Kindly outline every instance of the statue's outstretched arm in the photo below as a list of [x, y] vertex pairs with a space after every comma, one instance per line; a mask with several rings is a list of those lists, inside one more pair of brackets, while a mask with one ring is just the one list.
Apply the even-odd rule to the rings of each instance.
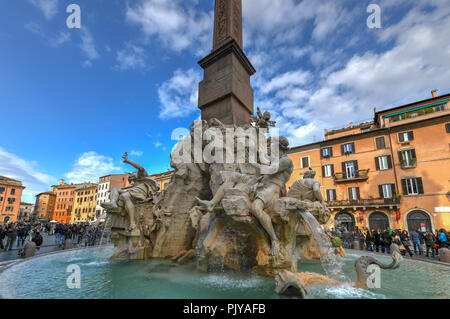
[[315, 197], [318, 201], [323, 202], [324, 200], [322, 194], [320, 190], [320, 184], [318, 183], [314, 183], [313, 188], [313, 190]]
[[126, 152], [123, 157], [124, 161], [123, 162], [128, 164], [134, 167], [140, 171], [142, 172], [146, 172], [145, 168], [139, 164], [129, 160], [128, 158], [128, 154]]

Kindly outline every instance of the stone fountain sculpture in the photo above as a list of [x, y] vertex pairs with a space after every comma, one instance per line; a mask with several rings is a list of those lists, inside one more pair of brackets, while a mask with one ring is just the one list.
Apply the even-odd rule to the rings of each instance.
[[[198, 106], [201, 110], [201, 119], [194, 122], [190, 127], [190, 134], [180, 141], [171, 153], [171, 166], [174, 170], [171, 182], [162, 192], [158, 192], [158, 187], [142, 166], [129, 160], [126, 153], [123, 160], [139, 170], [129, 177], [134, 184], [129, 189], [113, 190], [110, 203], [102, 204], [112, 219], [112, 236], [116, 250], [110, 260], [142, 260], [152, 258], [170, 258], [180, 263], [195, 260], [200, 271], [222, 271], [229, 270], [248, 272], [281, 278], [294, 278], [286, 273], [297, 274], [298, 260], [303, 257], [325, 258], [332, 252], [319, 249], [324, 242], [318, 234], [324, 233], [320, 226], [329, 220], [329, 211], [321, 195], [319, 182], [314, 180], [315, 172], [309, 171], [287, 191], [286, 185], [293, 171], [293, 163], [287, 155], [289, 144], [287, 138], [274, 136], [267, 138], [269, 128], [276, 126], [269, 111], [263, 112], [258, 108], [257, 116], [253, 116], [253, 90], [250, 85], [250, 78], [256, 71], [244, 53], [242, 39], [242, 0], [216, 0], [214, 24], [213, 50], [198, 63], [204, 70], [203, 80], [199, 84], [199, 97]], [[288, 286], [279, 290], [293, 292]]]

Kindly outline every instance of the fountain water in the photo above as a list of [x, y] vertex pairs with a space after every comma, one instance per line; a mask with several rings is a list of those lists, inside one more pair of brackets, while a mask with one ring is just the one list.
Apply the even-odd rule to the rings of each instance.
[[306, 223], [311, 234], [314, 239], [315, 244], [316, 248], [319, 253], [322, 266], [324, 269], [328, 277], [343, 282], [350, 282], [350, 279], [345, 275], [343, 271], [344, 261], [343, 257], [335, 253], [328, 236], [327, 236], [322, 227], [317, 220], [310, 212], [306, 211], [301, 211], [300, 213]]

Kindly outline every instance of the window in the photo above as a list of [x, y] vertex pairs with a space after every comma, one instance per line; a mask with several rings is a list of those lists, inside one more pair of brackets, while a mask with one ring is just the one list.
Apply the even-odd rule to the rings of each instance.
[[355, 146], [353, 142], [352, 143], [342, 144], [341, 147], [341, 151], [342, 155], [351, 153], [355, 153]]
[[408, 167], [415, 167], [417, 162], [416, 155], [416, 153], [414, 149], [408, 149], [410, 150], [399, 151], [399, 157], [401, 165], [403, 168]]
[[358, 200], [360, 198], [360, 194], [359, 187], [349, 187], [348, 190], [349, 196], [349, 200]]
[[13, 195], [15, 195], [15, 189], [14, 188], [12, 189], [11, 190], [10, 194]]
[[306, 168], [310, 167], [309, 161], [309, 157], [302, 157], [301, 160], [302, 168]]
[[[449, 133], [450, 133], [450, 123], [446, 123], [446, 132]], [[1, 194], [1, 190], [0, 192]]]
[[383, 185], [379, 185], [380, 197], [381, 198], [390, 199], [388, 198], [393, 198], [393, 196], [395, 192], [395, 184], [381, 184]]
[[325, 148], [321, 149], [321, 157], [323, 158], [332, 157], [332, 147], [327, 147], [329, 148]]
[[0, 194], [2, 194], [5, 190], [5, 188], [4, 187], [0, 187]]
[[325, 165], [322, 167], [323, 171], [322, 174], [323, 172], [323, 177], [332, 177], [334, 174], [334, 165], [330, 164], [329, 165]]
[[336, 199], [336, 190], [334, 189], [330, 189], [326, 190], [326, 193], [327, 201], [335, 201]]
[[6, 212], [12, 212], [13, 211], [13, 207], [11, 206], [7, 206], [6, 208]]
[[375, 158], [376, 170], [385, 170], [393, 168], [392, 167], [391, 155], [386, 155], [384, 156], [377, 157]]
[[375, 139], [376, 143], [376, 148], [378, 149], [382, 149], [386, 148], [386, 145], [384, 136], [380, 137], [378, 137]]
[[412, 131], [408, 131], [410, 132], [406, 132], [398, 133], [398, 138], [400, 143], [405, 142], [406, 142], [414, 140], [414, 135]]
[[348, 162], [344, 163], [344, 170], [346, 178], [354, 178], [355, 176], [355, 163], [353, 162]]
[[407, 195], [413, 195], [424, 194], [423, 187], [422, 178], [404, 178], [406, 179], [402, 179], [403, 194]]

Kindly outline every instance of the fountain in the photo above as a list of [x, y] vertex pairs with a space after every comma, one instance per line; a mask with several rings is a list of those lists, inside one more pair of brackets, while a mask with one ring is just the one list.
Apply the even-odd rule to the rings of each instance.
[[[300, 298], [393, 298], [412, 297], [449, 298], [449, 294], [440, 283], [449, 276], [445, 266], [434, 266], [411, 261], [404, 262], [393, 244], [391, 263], [355, 253], [348, 255], [334, 248], [323, 228], [331, 216], [313, 171], [308, 171], [286, 191], [286, 185], [293, 171], [293, 163], [287, 155], [289, 140], [271, 132], [276, 125], [268, 112], [257, 111], [257, 116], [253, 116], [253, 91], [250, 85], [250, 77], [255, 71], [242, 49], [241, 0], [217, 0], [213, 52], [199, 62], [205, 73], [204, 80], [200, 83], [199, 102], [203, 117], [190, 126], [190, 135], [181, 140], [171, 153], [171, 166], [175, 170], [170, 184], [160, 193], [158, 185], [141, 165], [130, 160], [125, 152], [123, 161], [137, 169], [129, 178], [132, 185], [125, 189], [112, 189], [110, 202], [102, 204], [108, 214], [104, 230], [111, 233], [112, 246], [67, 252], [27, 260], [0, 273], [0, 297], [12, 298], [278, 298], [282, 295]], [[79, 291], [66, 287], [67, 267], [72, 264], [79, 264], [84, 280]], [[380, 266], [384, 284], [380, 290], [370, 290], [368, 267], [372, 265]], [[422, 288], [421, 295], [407, 295], [416, 289], [401, 289], [410, 282], [410, 276], [419, 276], [414, 283]], [[401, 263], [404, 272], [397, 271]], [[32, 274], [25, 269], [34, 269]]]

